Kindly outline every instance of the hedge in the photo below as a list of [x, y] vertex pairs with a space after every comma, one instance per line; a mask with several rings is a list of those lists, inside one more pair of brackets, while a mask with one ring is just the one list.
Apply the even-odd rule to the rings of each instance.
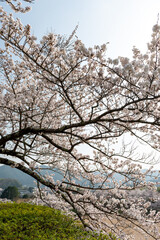
[[85, 231], [83, 227], [72, 219], [72, 218], [65, 215], [58, 210], [53, 209], [46, 206], [39, 206], [26, 203], [0, 203], [0, 236], [1, 240], [62, 240], [79, 240], [77, 239], [84, 240], [116, 240], [116, 238], [110, 234], [106, 235], [100, 234], [99, 236], [97, 233]]

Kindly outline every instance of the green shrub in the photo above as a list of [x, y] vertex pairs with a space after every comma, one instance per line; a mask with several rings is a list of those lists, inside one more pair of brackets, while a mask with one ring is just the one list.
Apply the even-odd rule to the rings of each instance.
[[39, 206], [33, 205], [26, 203], [19, 203], [21, 204], [13, 203], [0, 203], [0, 232], [1, 240], [61, 240], [74, 240], [78, 239], [85, 240], [116, 240], [116, 238], [110, 234], [108, 236], [101, 234], [99, 235], [95, 233], [85, 231], [83, 227], [81, 226], [71, 218], [63, 214], [59, 211], [45, 206]]

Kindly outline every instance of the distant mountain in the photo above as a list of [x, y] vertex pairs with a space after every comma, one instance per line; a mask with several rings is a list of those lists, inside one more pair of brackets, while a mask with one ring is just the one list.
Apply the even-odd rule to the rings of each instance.
[[[11, 179], [15, 179], [20, 183], [23, 185], [25, 185], [29, 187], [36, 187], [35, 179], [23, 172], [15, 168], [11, 168], [10, 166], [2, 165], [0, 167], [0, 179], [6, 179], [10, 178]], [[62, 178], [62, 177], [59, 173], [55, 173], [54, 179], [57, 180], [61, 180]], [[43, 170], [42, 173], [43, 174], [51, 173], [51, 171]]]
[[[28, 187], [36, 187], [35, 179], [28, 175], [15, 168], [11, 168], [10, 166], [2, 165], [0, 165], [0, 179], [5, 179], [9, 178], [11, 179], [15, 179], [20, 183], [23, 185], [25, 185]], [[59, 171], [55, 169], [54, 176], [54, 180], [61, 180], [62, 178], [62, 176]], [[86, 185], [90, 185], [89, 181], [85, 180], [82, 178], [80, 181], [76, 180], [76, 183], [79, 184]], [[117, 181], [123, 180], [124, 177], [119, 174], [115, 174], [114, 176]], [[52, 174], [53, 172], [46, 169], [45, 171], [45, 167], [46, 168], [44, 165], [44, 169], [41, 173], [44, 175], [48, 173], [48, 174]], [[156, 180], [149, 178], [151, 177], [146, 177], [146, 180], [154, 182]], [[156, 181], [158, 187], [160, 184], [160, 179], [159, 177]], [[158, 171], [156, 171], [156, 172], [158, 176]], [[99, 185], [98, 183], [97, 186]]]
[[12, 167], [4, 165], [0, 167], [0, 178], [3, 179], [1, 178], [7, 179], [7, 178], [19, 180], [17, 181], [19, 182], [23, 185], [35, 187], [36, 186], [34, 182], [34, 179], [28, 175], [15, 168], [10, 168]]
[[1, 180], [0, 178], [0, 188], [4, 189], [10, 186], [21, 187], [22, 185], [23, 184], [19, 183], [20, 182], [15, 179], [6, 178], [2, 178]]

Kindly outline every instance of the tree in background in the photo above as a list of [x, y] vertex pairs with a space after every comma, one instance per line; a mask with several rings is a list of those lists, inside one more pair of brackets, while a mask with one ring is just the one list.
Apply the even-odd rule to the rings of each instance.
[[[79, 39], [74, 40], [75, 30], [68, 39], [51, 33], [42, 37], [40, 43], [31, 33], [30, 25], [23, 26], [19, 19], [15, 20], [0, 7], [0, 38], [4, 43], [5, 47], [0, 49], [0, 144], [0, 163], [14, 167], [35, 178], [38, 185], [38, 196], [51, 206], [75, 214], [86, 227], [114, 232], [123, 239], [129, 239], [122, 230], [120, 223], [137, 227], [155, 239], [159, 238], [158, 231], [153, 223], [160, 222], [159, 214], [152, 210], [148, 213], [149, 202], [142, 198], [137, 199], [127, 193], [137, 189], [154, 189], [153, 183], [146, 181], [146, 176], [153, 176], [152, 169], [141, 171], [143, 163], [152, 163], [156, 160], [151, 156], [138, 150], [138, 145], [142, 145], [159, 152], [160, 148], [160, 117], [160, 107], [159, 103], [160, 97], [160, 25], [153, 26], [152, 41], [148, 45], [147, 54], [142, 54], [137, 48], [133, 47], [133, 59], [119, 57], [115, 59], [106, 59], [106, 44], [87, 49]], [[62, 176], [62, 180], [58, 181], [53, 180], [55, 169], [58, 169]], [[54, 173], [46, 175], [40, 174], [44, 165]], [[119, 173], [123, 178], [119, 182], [115, 179]], [[46, 185], [48, 190], [41, 189], [40, 184]]]
[[13, 186], [11, 186], [7, 187], [3, 192], [2, 191], [1, 198], [6, 198], [12, 200], [16, 199], [19, 195], [19, 193], [17, 187]]

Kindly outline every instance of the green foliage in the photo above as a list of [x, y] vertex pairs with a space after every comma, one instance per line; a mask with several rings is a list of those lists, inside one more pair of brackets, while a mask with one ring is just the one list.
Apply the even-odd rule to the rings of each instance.
[[14, 186], [10, 186], [8, 187], [2, 192], [1, 197], [2, 198], [6, 198], [12, 200], [13, 200], [19, 196], [19, 193], [17, 187]]
[[160, 192], [160, 187], [157, 187], [157, 191]]
[[23, 196], [24, 199], [28, 199], [30, 196], [31, 195], [25, 194]]
[[10, 239], [19, 240], [79, 240], [77, 239], [85, 240], [117, 240], [114, 236], [110, 234], [108, 236], [101, 234], [99, 235], [95, 233], [85, 231], [83, 227], [71, 218], [63, 214], [59, 211], [45, 206], [38, 206], [25, 203], [19, 203], [21, 204], [13, 203], [0, 203], [0, 232], [1, 240], [12, 240]]
[[6, 179], [0, 179], [0, 188], [3, 188], [4, 189], [10, 186], [22, 187], [21, 186], [21, 184], [15, 179], [8, 178]]

